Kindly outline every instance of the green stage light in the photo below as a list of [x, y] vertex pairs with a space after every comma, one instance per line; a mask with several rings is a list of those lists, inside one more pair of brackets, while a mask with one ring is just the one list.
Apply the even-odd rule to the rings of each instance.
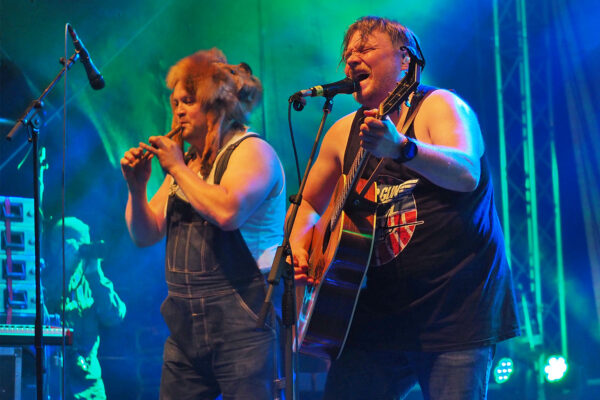
[[503, 358], [499, 360], [494, 369], [494, 379], [496, 383], [501, 384], [507, 382], [514, 371], [513, 364], [513, 360], [509, 358]]
[[565, 358], [559, 355], [555, 355], [549, 357], [545, 366], [544, 369], [546, 376], [546, 380], [549, 382], [555, 382], [559, 381], [563, 379], [568, 369], [568, 365]]

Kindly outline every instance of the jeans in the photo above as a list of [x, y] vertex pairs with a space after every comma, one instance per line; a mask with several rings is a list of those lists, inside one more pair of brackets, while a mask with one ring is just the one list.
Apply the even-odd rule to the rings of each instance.
[[164, 346], [160, 400], [187, 400], [214, 399], [221, 393], [224, 400], [242, 399], [255, 400], [272, 399], [273, 395], [275, 331], [271, 325], [264, 329], [256, 329], [257, 315], [264, 299], [264, 283], [259, 280], [243, 286], [216, 289], [198, 298], [182, 298], [170, 295], [160, 308], [171, 333]]
[[486, 400], [488, 384], [495, 346], [493, 345], [469, 350], [429, 353], [424, 352], [402, 351], [374, 352], [348, 348], [344, 350], [340, 358], [333, 362], [326, 383], [324, 400], [334, 399], [379, 400], [396, 400], [403, 399], [414, 385], [419, 384], [425, 400]]

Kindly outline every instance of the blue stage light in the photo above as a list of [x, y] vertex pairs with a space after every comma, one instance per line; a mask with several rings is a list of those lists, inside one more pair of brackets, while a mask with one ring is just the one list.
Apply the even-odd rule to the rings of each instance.
[[513, 373], [514, 369], [513, 360], [506, 357], [499, 360], [494, 369], [494, 379], [496, 383], [501, 384], [507, 382]]

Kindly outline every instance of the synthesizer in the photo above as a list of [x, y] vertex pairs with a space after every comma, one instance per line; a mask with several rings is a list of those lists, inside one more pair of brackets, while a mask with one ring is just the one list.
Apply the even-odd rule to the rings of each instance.
[[[34, 325], [30, 325], [0, 324], [0, 345], [34, 345], [35, 329]], [[73, 340], [73, 330], [69, 328], [65, 328], [54, 326], [43, 326], [42, 328], [43, 336], [42, 343], [46, 345], [61, 345], [64, 337], [64, 341], [66, 345], [71, 345]]]

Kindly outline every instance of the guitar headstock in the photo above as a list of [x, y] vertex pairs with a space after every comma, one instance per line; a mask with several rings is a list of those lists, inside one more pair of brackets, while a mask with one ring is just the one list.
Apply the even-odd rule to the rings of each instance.
[[422, 68], [421, 64], [416, 57], [411, 57], [408, 70], [406, 74], [384, 101], [379, 106], [378, 115], [378, 119], [382, 119], [397, 108], [399, 104], [407, 100], [410, 95], [418, 86], [420, 82], [420, 72]]

